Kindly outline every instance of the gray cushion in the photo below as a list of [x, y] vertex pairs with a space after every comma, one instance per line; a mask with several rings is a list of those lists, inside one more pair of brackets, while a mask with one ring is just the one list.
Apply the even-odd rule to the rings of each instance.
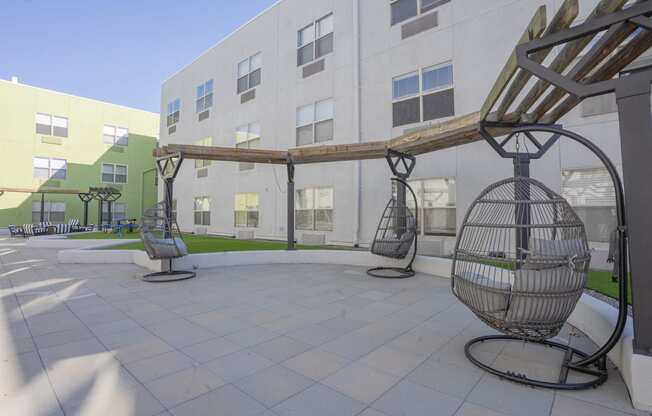
[[511, 271], [490, 266], [486, 266], [482, 273], [474, 271], [465, 271], [455, 278], [455, 293], [468, 305], [479, 312], [492, 315], [497, 318], [503, 318], [509, 305], [512, 286], [510, 283], [511, 277]]
[[180, 238], [168, 239], [164, 239], [146, 238], [144, 243], [148, 249], [148, 252], [152, 258], [160, 259], [175, 258], [184, 256], [188, 254], [188, 250], [186, 245]]

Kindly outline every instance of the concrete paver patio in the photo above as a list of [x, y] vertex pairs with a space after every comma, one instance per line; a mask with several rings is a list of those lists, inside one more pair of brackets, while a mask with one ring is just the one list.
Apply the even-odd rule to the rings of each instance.
[[[598, 389], [578, 392], [559, 392], [521, 387], [484, 373], [468, 362], [462, 348], [471, 337], [492, 333], [450, 294], [450, 280], [421, 275], [398, 281], [369, 278], [362, 268], [350, 266], [298, 265], [242, 266], [198, 271], [197, 279], [169, 284], [147, 284], [138, 279], [146, 271], [134, 265], [81, 265], [57, 264], [55, 250], [25, 248], [22, 240], [0, 240], [0, 415], [128, 415], [347, 416], [430, 416], [643, 415], [631, 407], [624, 383], [615, 369], [611, 369], [609, 381]], [[518, 344], [480, 346], [482, 359], [516, 370], [515, 365], [544, 377], [555, 377], [561, 353]], [[593, 347], [587, 339], [567, 328], [559, 338], [576, 346]]]

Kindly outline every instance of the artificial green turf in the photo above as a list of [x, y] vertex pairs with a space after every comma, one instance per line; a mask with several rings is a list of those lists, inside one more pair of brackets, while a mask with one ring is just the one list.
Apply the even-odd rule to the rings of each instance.
[[[590, 270], [586, 287], [610, 297], [614, 298], [618, 298], [618, 283], [612, 281], [612, 273], [608, 271], [604, 271]], [[628, 288], [628, 303], [631, 303], [631, 275], [630, 278]]]
[[[204, 235], [184, 234], [183, 238], [191, 254], [216, 252], [242, 251], [285, 250], [288, 245], [284, 242], [256, 240], [241, 240], [233, 238]], [[68, 238], [79, 239], [117, 239], [121, 238], [130, 239], [139, 239], [139, 233], [124, 233], [123, 238], [116, 234], [110, 234], [98, 232], [72, 235]], [[136, 241], [132, 243], [127, 243], [115, 246], [107, 247], [103, 249], [133, 250], [145, 250], [141, 241]], [[341, 247], [296, 245], [296, 249], [344, 249]]]
[[121, 235], [115, 233], [93, 232], [83, 233], [76, 233], [68, 234], [67, 237], [69, 239], [79, 239], [83, 240], [88, 239], [139, 239], [140, 237], [139, 232], [133, 232], [131, 233], [125, 232]]

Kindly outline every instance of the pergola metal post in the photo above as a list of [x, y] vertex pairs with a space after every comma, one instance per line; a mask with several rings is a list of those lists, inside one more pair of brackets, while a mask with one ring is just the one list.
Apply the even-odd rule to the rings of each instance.
[[107, 221], [109, 225], [112, 224], [112, 205], [113, 201], [109, 200], [107, 202]]
[[[522, 227], [516, 233], [515, 239], [517, 259], [524, 260], [529, 246], [529, 229], [526, 227]], [[519, 154], [513, 159], [514, 169], [514, 176], [519, 177], [530, 178], [530, 157], [523, 154]], [[524, 225], [530, 223], [530, 207], [529, 203], [516, 203], [515, 220], [516, 225]], [[516, 200], [530, 200], [530, 189], [528, 183], [518, 182], [514, 190]], [[519, 261], [516, 266], [520, 268], [521, 264]]]
[[[174, 177], [164, 178], [165, 196], [165, 210], [164, 208], [166, 218], [172, 218], [173, 193], [173, 189]], [[172, 233], [170, 228], [166, 226], [165, 233], [165, 238], [172, 238]]]
[[40, 210], [40, 221], [41, 223], [45, 221], [45, 200], [44, 193], [41, 193]]
[[98, 226], [101, 230], [103, 223], [103, 205], [104, 201], [98, 196]]
[[288, 177], [287, 190], [287, 250], [295, 250], [294, 236], [295, 222], [295, 203], [294, 192], [295, 194], [294, 185], [294, 174], [295, 168], [294, 164], [290, 161], [287, 165], [287, 173]]
[[632, 276], [632, 296], [634, 316], [634, 349], [637, 354], [652, 355], [652, 303], [648, 300], [652, 291], [652, 257], [649, 252], [652, 245], [652, 215], [650, 215], [652, 203], [652, 187], [650, 183], [652, 176], [652, 122], [650, 92], [650, 83], [652, 72], [634, 74], [623, 78], [616, 89], [616, 94], [619, 113], [622, 158], [627, 220], [630, 225], [627, 231], [630, 254], [630, 265]]

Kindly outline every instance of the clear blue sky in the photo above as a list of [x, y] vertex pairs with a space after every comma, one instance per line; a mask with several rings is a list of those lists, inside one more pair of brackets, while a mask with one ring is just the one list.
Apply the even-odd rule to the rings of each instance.
[[274, 0], [2, 0], [0, 34], [0, 78], [7, 79], [14, 75], [23, 83], [123, 105], [159, 112], [160, 86], [164, 80], [235, 29], [275, 2]]

